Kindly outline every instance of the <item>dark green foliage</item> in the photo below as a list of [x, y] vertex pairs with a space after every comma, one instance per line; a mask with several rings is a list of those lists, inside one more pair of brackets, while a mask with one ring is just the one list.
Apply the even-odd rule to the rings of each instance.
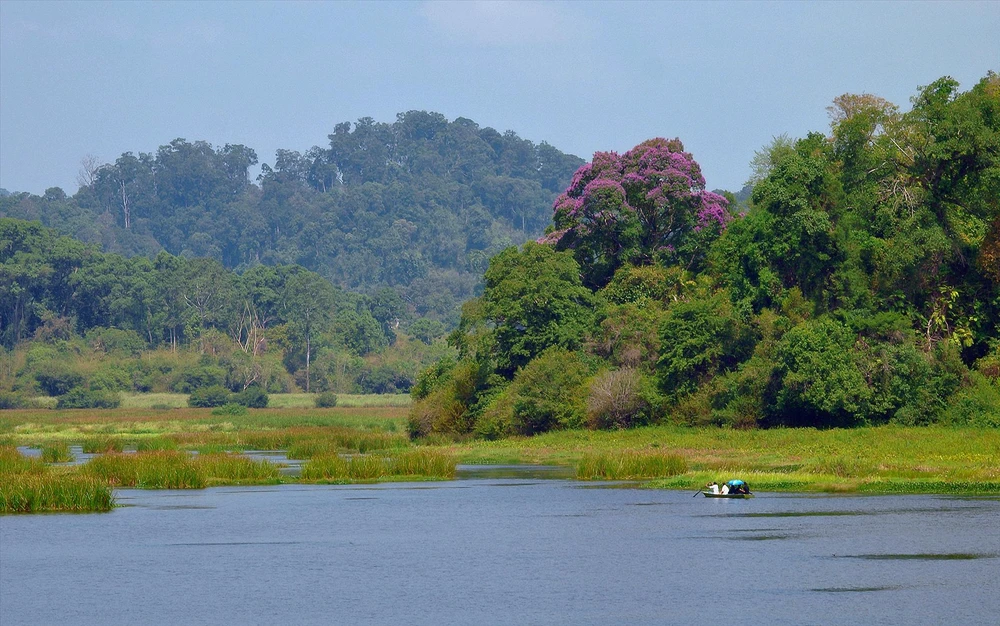
[[120, 407], [121, 399], [118, 393], [109, 391], [97, 390], [89, 390], [81, 387], [77, 387], [60, 396], [57, 404], [57, 408], [62, 409], [76, 409], [97, 408], [108, 409]]
[[248, 414], [247, 405], [239, 402], [228, 402], [228, 403], [218, 406], [211, 411], [212, 415], [242, 416]]
[[81, 385], [85, 377], [72, 365], [60, 360], [54, 360], [39, 364], [35, 374], [35, 378], [40, 388], [50, 396], [60, 396]]
[[267, 408], [269, 399], [267, 392], [262, 388], [256, 385], [252, 385], [243, 390], [236, 393], [232, 394], [230, 401], [248, 408]]
[[555, 429], [578, 428], [584, 425], [586, 417], [586, 383], [591, 371], [578, 354], [556, 346], [544, 352], [519, 371], [506, 391], [512, 403], [511, 422], [513, 428], [518, 434], [531, 435]]
[[315, 402], [315, 406], [318, 408], [331, 408], [337, 406], [338, 398], [336, 394], [332, 392], [323, 392], [316, 395]]
[[781, 387], [775, 400], [776, 421], [785, 425], [800, 426], [808, 425], [849, 426], [861, 422], [860, 412], [864, 403], [870, 401], [872, 392], [858, 368], [851, 351], [855, 337], [845, 325], [830, 319], [822, 319], [814, 322], [808, 321], [790, 330], [778, 344], [776, 356]]
[[658, 364], [658, 376], [662, 390], [670, 396], [677, 397], [691, 392], [718, 374], [731, 370], [748, 357], [753, 348], [753, 338], [750, 332], [734, 313], [726, 292], [720, 292], [707, 299], [696, 299], [675, 304], [669, 308], [661, 323], [660, 330], [661, 355]]
[[[94, 181], [69, 198], [56, 188], [41, 196], [22, 195], [0, 198], [0, 216], [42, 220], [47, 225], [121, 255], [153, 257], [161, 250], [180, 257], [208, 257], [233, 270], [257, 265], [300, 264], [345, 288], [378, 294], [380, 288], [396, 291], [396, 298], [373, 297], [372, 314], [385, 332], [397, 317], [406, 321], [406, 306], [392, 308], [404, 301], [414, 304], [418, 314], [453, 321], [458, 303], [472, 295], [487, 259], [501, 248], [539, 236], [548, 221], [551, 202], [583, 161], [545, 144], [535, 144], [510, 131], [502, 134], [461, 117], [451, 122], [436, 112], [408, 111], [389, 124], [367, 118], [335, 125], [326, 145], [301, 152], [281, 149], [270, 163], [262, 163], [258, 186], [251, 183], [248, 173], [259, 157], [245, 145], [218, 146], [178, 138], [152, 152], [127, 153], [97, 169]], [[97, 325], [93, 316], [111, 313], [141, 318], [141, 310], [119, 310], [114, 302], [94, 302], [95, 309], [84, 316], [83, 325]], [[4, 342], [11, 346], [36, 319], [26, 307]], [[94, 274], [82, 278], [88, 293], [117, 298]], [[216, 315], [209, 300], [202, 313]]]
[[508, 378], [517, 370], [547, 348], [556, 346], [572, 351], [582, 346], [583, 339], [594, 319], [594, 307], [597, 302], [592, 293], [581, 284], [578, 265], [568, 252], [555, 252], [550, 246], [528, 243], [522, 249], [510, 248], [493, 258], [486, 273], [486, 285], [482, 298], [485, 317], [493, 324], [496, 347], [497, 372]]
[[222, 406], [230, 402], [232, 395], [230, 391], [220, 385], [214, 385], [195, 389], [191, 392], [188, 401], [188, 406], [201, 408]]
[[28, 398], [21, 394], [7, 391], [0, 391], [0, 410], [28, 408], [31, 404]]

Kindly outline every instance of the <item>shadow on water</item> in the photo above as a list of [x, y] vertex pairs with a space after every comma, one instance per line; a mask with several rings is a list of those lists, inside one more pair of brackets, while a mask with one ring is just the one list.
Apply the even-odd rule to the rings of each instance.
[[996, 558], [999, 555], [990, 553], [919, 553], [915, 554], [876, 554], [848, 555], [836, 556], [836, 558], [848, 558], [868, 560], [923, 560], [930, 561], [953, 560], [971, 560]]
[[544, 479], [576, 479], [575, 468], [569, 466], [547, 465], [458, 465], [456, 469], [456, 479], [529, 479], [533, 480]]
[[814, 588], [809, 591], [824, 593], [859, 593], [885, 591], [895, 591], [903, 588], [899, 586], [873, 586], [871, 587], [844, 587], [822, 588]]

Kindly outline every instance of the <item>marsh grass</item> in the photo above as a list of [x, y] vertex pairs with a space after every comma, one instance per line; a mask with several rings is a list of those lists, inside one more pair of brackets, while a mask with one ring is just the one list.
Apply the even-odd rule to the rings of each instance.
[[69, 448], [68, 444], [64, 442], [56, 441], [43, 446], [41, 452], [41, 457], [44, 462], [49, 463], [65, 463], [72, 462], [75, 458]]
[[34, 458], [29, 458], [23, 455], [12, 445], [2, 445], [0, 448], [0, 478], [5, 478], [12, 475], [19, 474], [39, 474], [46, 473], [47, 469], [44, 462], [40, 459]]
[[206, 478], [204, 472], [199, 470], [188, 455], [173, 451], [155, 451], [131, 454], [111, 453], [93, 458], [83, 466], [82, 473], [99, 479], [114, 487], [131, 487], [143, 489], [199, 489], [206, 486]]
[[113, 453], [93, 458], [83, 466], [81, 473], [96, 477], [113, 486], [147, 489], [200, 489], [209, 485], [230, 484], [261, 484], [278, 482], [280, 478], [278, 467], [267, 461], [250, 459], [237, 455], [225, 453], [204, 454], [192, 457], [185, 452], [162, 450], [129, 454]]
[[24, 457], [14, 446], [0, 446], [0, 513], [29, 513], [67, 511], [80, 512], [109, 510], [115, 506], [112, 491], [106, 484], [94, 479], [67, 472], [50, 470], [41, 459]]
[[586, 454], [577, 465], [577, 477], [581, 479], [626, 480], [649, 479], [674, 476], [685, 473], [688, 468], [686, 460], [679, 455], [656, 451], [630, 451], [596, 454]]
[[108, 485], [93, 477], [74, 475], [21, 473], [12, 475], [4, 475], [0, 481], [0, 513], [78, 512], [95, 512], [111, 510], [115, 505], [114, 495]]
[[454, 478], [457, 462], [454, 457], [437, 451], [421, 449], [401, 453], [397, 456], [391, 457], [389, 461], [389, 473], [394, 476], [417, 476], [433, 478], [449, 479]]
[[99, 435], [85, 438], [81, 442], [82, 452], [90, 454], [101, 454], [111, 452], [121, 452], [124, 448], [124, 443], [122, 439], [106, 435]]
[[255, 484], [274, 483], [279, 481], [280, 477], [279, 469], [275, 464], [262, 460], [254, 460], [237, 455], [221, 453], [223, 454], [212, 454], [200, 455], [193, 459], [193, 463], [199, 471], [203, 472], [208, 482], [212, 484]]
[[337, 482], [366, 482], [390, 479], [406, 479], [423, 478], [446, 479], [454, 477], [456, 462], [454, 458], [442, 453], [428, 450], [406, 452], [394, 457], [386, 457], [374, 454], [359, 455], [347, 458], [336, 455], [317, 456], [308, 461], [302, 468], [302, 479], [308, 481]]
[[137, 452], [155, 451], [172, 450], [176, 450], [178, 446], [176, 442], [165, 437], [149, 437], [134, 439], [131, 443]]

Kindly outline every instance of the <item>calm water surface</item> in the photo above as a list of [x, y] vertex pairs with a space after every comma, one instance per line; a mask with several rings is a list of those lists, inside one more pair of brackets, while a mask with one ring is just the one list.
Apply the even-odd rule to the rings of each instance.
[[994, 601], [1000, 572], [1000, 500], [910, 496], [830, 496], [762, 494], [749, 501], [692, 498], [692, 493], [611, 488], [571, 480], [475, 476], [451, 482], [362, 486], [285, 486], [184, 491], [119, 491], [120, 508], [108, 514], [0, 516], [0, 624], [593, 624], [997, 624], [999, 612]]

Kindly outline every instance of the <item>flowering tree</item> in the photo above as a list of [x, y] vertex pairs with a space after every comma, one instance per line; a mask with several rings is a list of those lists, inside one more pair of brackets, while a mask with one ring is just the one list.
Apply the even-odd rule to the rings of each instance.
[[655, 138], [644, 142], [622, 155], [612, 152], [596, 152], [591, 163], [583, 165], [576, 173], [570, 186], [554, 203], [555, 231], [538, 241], [572, 249], [584, 273], [585, 282], [592, 287], [600, 287], [607, 283], [617, 268], [624, 264], [643, 265], [657, 261], [690, 264], [704, 249], [708, 239], [717, 235], [730, 219], [725, 197], [705, 190], [705, 181], [697, 164], [678, 139]]

